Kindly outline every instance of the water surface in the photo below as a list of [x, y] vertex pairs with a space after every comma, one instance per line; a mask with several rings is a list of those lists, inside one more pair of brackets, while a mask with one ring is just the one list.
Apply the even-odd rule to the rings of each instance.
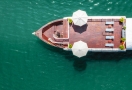
[[117, 1], [115, 0], [81, 0], [83, 1], [77, 0], [33, 0], [35, 1], [29, 0], [25, 1], [25, 0], [21, 1], [13, 0], [0, 0], [0, 22], [1, 20], [0, 29], [0, 47], [1, 45], [0, 54], [0, 90], [130, 90], [132, 89], [131, 85], [132, 81], [132, 52], [128, 51], [125, 53], [90, 53], [85, 57], [78, 59], [77, 57], [73, 56], [71, 52], [66, 52], [60, 49], [57, 49], [48, 45], [44, 43], [36, 37], [31, 34], [33, 32], [37, 30], [42, 26], [50, 21], [68, 16], [71, 16], [73, 12], [79, 9], [84, 10], [90, 15], [95, 16], [102, 16], [109, 15], [116, 16], [123, 15], [128, 17], [132, 17], [132, 2], [129, 0], [122, 1], [124, 0]]

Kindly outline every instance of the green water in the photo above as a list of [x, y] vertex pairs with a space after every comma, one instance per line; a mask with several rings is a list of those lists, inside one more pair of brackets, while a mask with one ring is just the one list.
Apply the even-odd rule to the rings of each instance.
[[90, 15], [96, 16], [96, 15], [100, 16], [111, 15], [115, 16], [124, 15], [128, 17], [132, 17], [132, 4], [131, 0], [119, 0], [121, 1], [113, 0], [81, 0], [83, 1], [77, 0], [58, 0], [54, 1], [48, 0], [33, 0], [35, 1], [29, 0], [25, 1], [25, 0], [21, 1], [15, 0], [1, 0], [0, 3], [0, 48], [1, 46], [0, 53], [0, 90], [131, 90], [132, 80], [132, 51], [128, 51], [125, 53], [90, 53], [85, 57], [78, 59], [77, 57], [73, 56], [71, 52], [66, 52], [60, 49], [57, 49], [48, 45], [44, 43], [36, 37], [31, 34], [33, 32], [37, 30], [42, 26], [47, 23], [53, 20], [65, 17], [66, 16], [72, 16], [73, 12], [79, 9], [84, 10]]

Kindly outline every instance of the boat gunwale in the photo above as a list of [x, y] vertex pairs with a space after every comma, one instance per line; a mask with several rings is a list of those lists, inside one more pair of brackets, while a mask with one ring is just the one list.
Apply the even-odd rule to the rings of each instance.
[[[44, 25], [39, 29], [35, 32], [35, 35], [39, 38], [44, 42], [58, 48], [62, 48], [64, 47], [59, 47], [57, 46], [53, 43], [47, 39], [47, 40], [42, 37], [44, 36], [48, 38], [48, 37], [43, 34], [43, 29], [54, 23], [61, 21], [63, 21], [63, 18], [60, 19], [54, 20]], [[47, 28], [47, 30], [48, 30], [48, 29]]]

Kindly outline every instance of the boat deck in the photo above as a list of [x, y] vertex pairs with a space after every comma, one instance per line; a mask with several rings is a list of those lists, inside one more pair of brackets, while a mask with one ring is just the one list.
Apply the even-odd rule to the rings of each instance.
[[[107, 21], [112, 19], [109, 19], [88, 19], [88, 21], [86, 25], [79, 27], [81, 26], [73, 25], [75, 24], [69, 25], [69, 24], [67, 20], [68, 19], [62, 19], [59, 21], [56, 22], [58, 23], [49, 24], [49, 26], [48, 26], [41, 31], [44, 31], [42, 37], [45, 38], [47, 37], [47, 41], [53, 43], [54, 46], [55, 44], [55, 46], [63, 48], [68, 46], [68, 43], [67, 45], [64, 45], [63, 43], [69, 42], [69, 44], [73, 44], [78, 41], [81, 40], [87, 43], [88, 47], [91, 48], [110, 48], [112, 47], [106, 47], [105, 44], [108, 43], [113, 43], [114, 45], [114, 47], [111, 48], [118, 48], [121, 43], [120, 39], [121, 41], [122, 25], [123, 27], [122, 23], [119, 22], [119, 19], [113, 19], [111, 20], [114, 21], [114, 24], [112, 25], [107, 25], [106, 22]], [[54, 31], [60, 32], [58, 33], [63, 34], [62, 37], [58, 37], [60, 38], [59, 40], [55, 39], [54, 35], [52, 35], [56, 32]], [[104, 31], [108, 28], [112, 28], [115, 30], [111, 33], [107, 32]], [[106, 36], [114, 36], [114, 39], [110, 39], [106, 40]], [[55, 41], [51, 42], [53, 41], [48, 41], [48, 38], [50, 38]], [[60, 42], [60, 43], [56, 43], [56, 42]], [[68, 39], [63, 39], [66, 38]], [[60, 44], [61, 43], [62, 41], [62, 44]]]
[[[47, 41], [48, 42], [52, 43], [52, 45], [56, 46], [61, 48], [68, 47], [69, 38], [68, 40], [69, 35], [67, 34], [69, 34], [68, 29], [68, 24], [69, 24], [67, 20], [68, 19], [59, 19], [61, 20], [57, 20], [53, 22], [44, 28], [43, 27], [42, 32], [43, 36], [42, 34], [43, 39], [45, 39], [45, 41], [47, 37]], [[60, 35], [58, 38], [56, 34], [58, 32]], [[64, 46], [64, 43], [68, 43], [66, 44]], [[49, 39], [50, 37], [50, 40], [48, 40]], [[53, 41], [50, 41], [51, 40]]]
[[[69, 32], [69, 43], [72, 44], [77, 41], [81, 40], [87, 43], [89, 48], [106, 48], [105, 45], [107, 43], [113, 43], [114, 45], [113, 49], [114, 48], [119, 48], [121, 36], [122, 25], [119, 21], [119, 19], [115, 19], [114, 21], [114, 25], [112, 25], [112, 28], [114, 28], [114, 32], [109, 34], [110, 33], [105, 33], [106, 28], [107, 28], [110, 26], [105, 24], [106, 22], [106, 20], [96, 19], [91, 19], [93, 20], [88, 20], [87, 24], [81, 27], [77, 26], [73, 24], [71, 25], [69, 29], [70, 29]], [[106, 40], [106, 36], [107, 36], [110, 35], [114, 36], [114, 39], [112, 40]]]

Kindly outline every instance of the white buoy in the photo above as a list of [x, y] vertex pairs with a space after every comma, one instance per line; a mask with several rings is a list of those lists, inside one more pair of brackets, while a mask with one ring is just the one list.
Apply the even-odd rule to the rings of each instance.
[[34, 35], [35, 35], [35, 32], [31, 33]]

